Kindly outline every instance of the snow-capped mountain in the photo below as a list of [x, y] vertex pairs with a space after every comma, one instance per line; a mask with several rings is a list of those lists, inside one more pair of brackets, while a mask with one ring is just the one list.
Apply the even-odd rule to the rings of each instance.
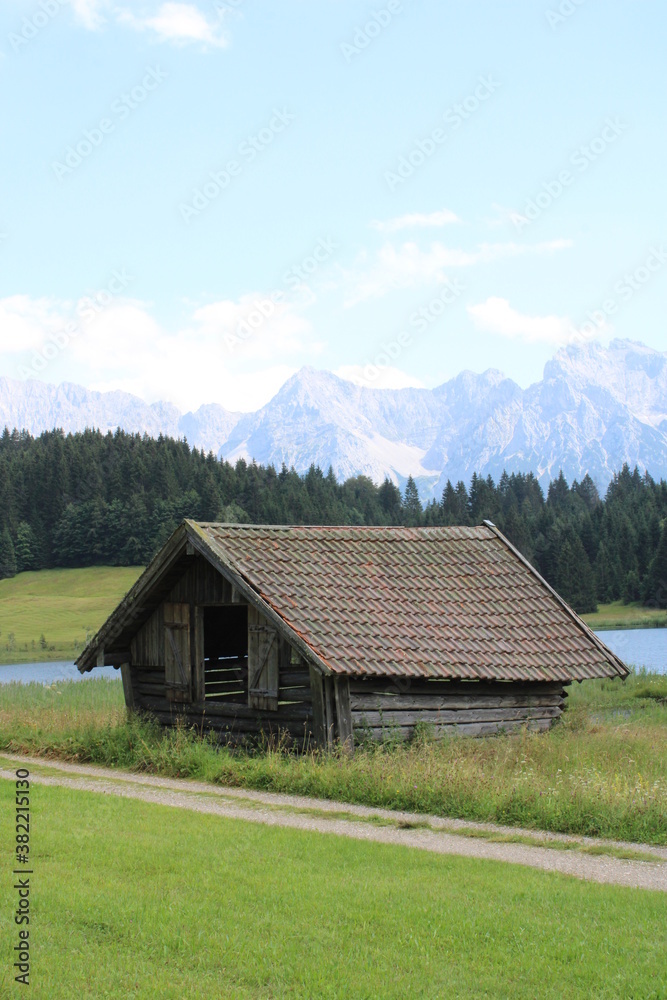
[[267, 406], [252, 414], [231, 413], [218, 404], [202, 405], [196, 412], [183, 415], [171, 403], [148, 404], [126, 392], [96, 393], [68, 383], [57, 387], [35, 381], [23, 382], [0, 379], [0, 424], [25, 428], [34, 433], [57, 426], [71, 432], [88, 426], [187, 437], [189, 442], [233, 461], [240, 457], [279, 467], [283, 462], [304, 472], [313, 462], [326, 470], [331, 464], [340, 479], [361, 473], [379, 482], [387, 475], [402, 486], [410, 474], [418, 481], [423, 498], [439, 496], [447, 479], [468, 481], [474, 471], [497, 479], [503, 471], [534, 471], [544, 486], [562, 468], [569, 481], [589, 473], [602, 490], [624, 462], [667, 478], [667, 355], [636, 342], [616, 340], [607, 348], [597, 343], [564, 347], [545, 367], [543, 380], [524, 389], [495, 369], [479, 374], [465, 372], [433, 390], [411, 388], [392, 390], [360, 387], [327, 372], [305, 367], [288, 380]]
[[193, 445], [217, 452], [221, 442], [226, 439], [240, 415], [226, 410], [218, 404], [202, 405], [196, 412], [183, 414], [172, 403], [160, 402], [148, 404], [135, 395], [119, 391], [97, 392], [72, 383], [63, 383], [57, 386], [35, 380], [16, 380], [0, 377], [0, 427], [25, 429], [34, 435], [59, 427], [68, 432], [81, 431], [89, 427], [114, 431], [119, 427], [128, 432], [146, 434], [155, 438], [161, 433], [167, 436], [186, 438]]

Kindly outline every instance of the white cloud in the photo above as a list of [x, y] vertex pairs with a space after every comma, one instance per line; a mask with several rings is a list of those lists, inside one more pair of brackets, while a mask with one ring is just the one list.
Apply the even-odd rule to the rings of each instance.
[[371, 227], [381, 232], [394, 232], [408, 228], [417, 228], [440, 227], [461, 222], [460, 218], [454, 213], [447, 209], [443, 209], [429, 214], [419, 213], [408, 214], [385, 221], [371, 221]]
[[158, 40], [181, 45], [193, 42], [197, 42], [215, 47], [224, 47], [228, 42], [217, 26], [210, 21], [196, 5], [190, 3], [168, 2], [162, 4], [154, 15], [138, 16], [126, 9], [118, 11], [118, 21], [125, 23], [139, 31], [149, 31], [156, 35]]
[[[10, 377], [32, 377], [54, 381], [67, 380], [103, 391], [121, 389], [149, 401], [167, 400], [186, 410], [208, 402], [218, 402], [230, 409], [245, 411], [259, 409], [302, 364], [304, 355], [318, 356], [324, 345], [314, 337], [311, 327], [296, 305], [288, 301], [273, 304], [267, 295], [248, 295], [239, 300], [215, 302], [195, 309], [189, 321], [176, 330], [164, 330], [141, 301], [117, 297], [93, 314], [89, 298], [74, 305], [18, 296], [0, 301], [0, 369]], [[57, 351], [49, 337], [65, 329], [70, 332], [56, 341]], [[35, 351], [40, 352], [48, 345], [36, 370], [33, 366]]]
[[344, 304], [348, 307], [370, 298], [380, 297], [393, 289], [418, 286], [429, 283], [444, 281], [448, 269], [490, 263], [500, 259], [529, 254], [539, 254], [557, 251], [571, 246], [573, 241], [561, 239], [535, 244], [513, 243], [483, 243], [472, 251], [448, 247], [439, 242], [433, 242], [428, 250], [422, 250], [414, 240], [398, 246], [387, 242], [377, 253], [375, 261], [370, 267], [366, 267], [367, 253], [359, 256], [356, 271], [346, 273], [346, 281], [352, 288]]
[[77, 18], [83, 26], [90, 30], [97, 30], [105, 23], [105, 19], [102, 13], [102, 9], [108, 6], [107, 0], [70, 0], [70, 4]]
[[[546, 343], [558, 346], [585, 339], [568, 318], [556, 316], [531, 316], [522, 314], [512, 308], [506, 299], [498, 297], [491, 297], [483, 303], [471, 306], [467, 310], [479, 328], [510, 339], [518, 339], [528, 343]], [[599, 328], [596, 335], [605, 333], [605, 329]]]
[[366, 365], [351, 365], [338, 367], [333, 373], [339, 377], [360, 386], [372, 388], [387, 388], [392, 389], [411, 388], [424, 388], [424, 383], [420, 380], [397, 368], [388, 366], [368, 364]]
[[0, 354], [16, 355], [42, 347], [50, 335], [61, 329], [64, 324], [63, 315], [56, 303], [46, 299], [31, 300], [27, 295], [16, 295], [0, 300]]

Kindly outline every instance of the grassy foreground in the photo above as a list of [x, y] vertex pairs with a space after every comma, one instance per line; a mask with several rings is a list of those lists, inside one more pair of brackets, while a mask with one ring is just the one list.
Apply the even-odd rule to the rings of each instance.
[[[667, 898], [661, 893], [598, 885], [501, 863], [433, 855], [406, 848], [359, 842], [340, 837], [257, 825], [86, 792], [35, 785], [31, 797], [32, 868], [35, 887], [30, 924], [31, 996], [51, 1000], [220, 998], [309, 998], [364, 1000], [416, 998], [619, 998], [665, 999], [664, 928], [667, 921]], [[11, 972], [13, 935], [4, 933], [0, 986], [1, 996], [17, 995]], [[13, 784], [1, 781], [1, 834], [5, 844], [11, 839]], [[15, 893], [5, 878], [0, 893], [4, 913], [13, 912]]]
[[546, 734], [528, 733], [482, 738], [452, 738], [438, 742], [421, 739], [412, 743], [359, 748], [353, 757], [306, 752], [295, 756], [274, 743], [255, 753], [221, 749], [192, 729], [163, 730], [145, 720], [126, 716], [120, 682], [101, 679], [44, 686], [0, 685], [0, 749], [62, 759], [96, 763], [169, 776], [187, 776], [226, 785], [303, 794], [328, 799], [564, 832], [659, 844], [667, 844], [667, 677], [636, 673], [625, 681], [589, 681], [573, 687], [563, 721]]
[[91, 567], [83, 569], [61, 569], [22, 573], [13, 578], [0, 580], [0, 663], [14, 663], [75, 659], [85, 644], [86, 640], [96, 632], [142, 571], [139, 567]]

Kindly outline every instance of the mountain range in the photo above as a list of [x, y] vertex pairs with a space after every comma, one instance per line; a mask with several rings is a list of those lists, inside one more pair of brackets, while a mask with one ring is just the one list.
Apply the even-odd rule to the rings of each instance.
[[494, 368], [479, 374], [467, 371], [433, 389], [378, 389], [359, 386], [326, 371], [305, 367], [292, 376], [266, 405], [254, 413], [235, 413], [214, 402], [184, 414], [168, 401], [148, 404], [136, 396], [119, 391], [99, 393], [68, 382], [57, 386], [35, 380], [0, 379], [0, 424], [37, 433], [59, 427], [72, 432], [88, 427], [187, 438], [189, 443], [233, 462], [240, 457], [279, 467], [283, 462], [303, 473], [313, 462], [326, 470], [331, 464], [340, 480], [363, 473], [379, 483], [387, 475], [402, 487], [410, 474], [417, 481], [422, 498], [439, 497], [448, 478], [468, 482], [473, 472], [498, 478], [502, 472], [534, 472], [544, 487], [561, 469], [570, 482], [589, 473], [602, 491], [624, 462], [667, 479], [667, 354], [630, 340], [615, 340], [607, 347], [591, 342], [564, 347], [545, 366], [542, 380], [524, 389]]

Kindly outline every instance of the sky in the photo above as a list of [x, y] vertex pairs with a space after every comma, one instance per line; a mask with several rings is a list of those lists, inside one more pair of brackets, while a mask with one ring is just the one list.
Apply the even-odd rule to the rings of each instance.
[[186, 0], [4, 0], [0, 6], [0, 84], [4, 94], [0, 165], [0, 375], [130, 391], [149, 401], [167, 399], [185, 410], [210, 402], [247, 412], [266, 404], [292, 374], [307, 364], [374, 387], [437, 386], [464, 370], [499, 369], [525, 387], [540, 378], [547, 360], [566, 344], [626, 337], [667, 351], [667, 223], [664, 192], [667, 140], [665, 121], [667, 8], [662, 0], [463, 0]]

